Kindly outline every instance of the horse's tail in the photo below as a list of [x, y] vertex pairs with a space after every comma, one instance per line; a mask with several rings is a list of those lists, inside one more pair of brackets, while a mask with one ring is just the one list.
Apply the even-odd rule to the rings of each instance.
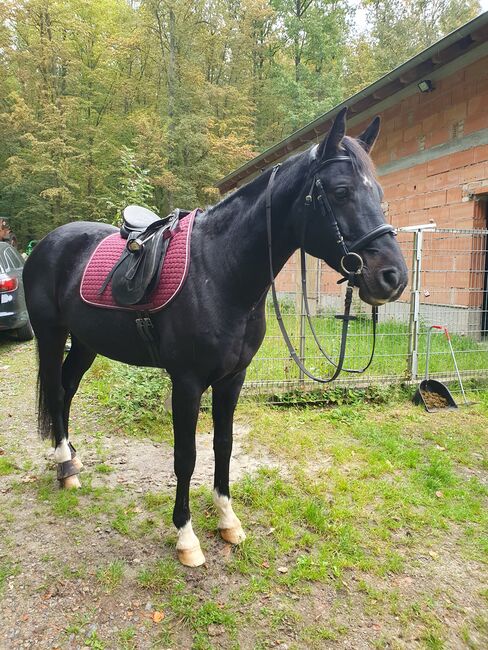
[[38, 364], [37, 387], [38, 426], [38, 434], [44, 439], [53, 439], [53, 434], [52, 421], [48, 407], [47, 393], [45, 383], [42, 376], [39, 355], [39, 340], [36, 338], [37, 348]]

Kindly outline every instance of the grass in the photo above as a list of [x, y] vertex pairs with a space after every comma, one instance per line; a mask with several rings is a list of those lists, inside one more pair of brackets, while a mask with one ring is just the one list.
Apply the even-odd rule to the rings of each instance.
[[120, 586], [123, 580], [125, 571], [125, 564], [119, 560], [115, 560], [104, 566], [99, 568], [96, 573], [97, 578], [101, 584], [105, 587], [106, 591], [110, 592]]
[[[288, 351], [282, 338], [276, 318], [270, 316], [267, 322], [267, 333], [263, 344], [248, 370], [246, 381], [284, 381], [297, 380], [299, 376], [298, 367], [290, 360]], [[375, 357], [365, 376], [394, 376], [400, 381], [405, 374], [408, 349], [408, 325], [392, 320], [380, 322], [377, 328], [377, 337]], [[345, 368], [361, 368], [368, 362], [372, 346], [371, 325], [370, 318], [363, 316], [350, 323], [348, 343]], [[486, 342], [478, 342], [471, 337], [452, 334], [452, 343], [460, 370], [477, 370], [488, 375], [488, 350]], [[330, 312], [323, 315], [313, 317], [313, 324], [321, 343], [334, 360], [338, 358], [341, 324]], [[455, 372], [447, 342], [444, 336], [433, 334], [431, 344], [430, 373], [438, 373]], [[330, 374], [331, 366], [322, 359], [310, 331], [306, 324], [305, 347], [306, 365], [314, 372], [325, 375]], [[284, 323], [297, 350], [299, 349], [300, 319], [295, 313], [283, 314]], [[419, 340], [419, 376], [425, 372], [426, 335], [427, 329], [423, 326]]]
[[[62, 640], [74, 634], [78, 645], [90, 648], [185, 647], [198, 649], [251, 647], [261, 649], [287, 644], [290, 648], [319, 650], [341, 644], [356, 647], [358, 638], [370, 648], [486, 648], [488, 640], [486, 573], [488, 520], [486, 502], [488, 391], [480, 392], [476, 405], [455, 412], [430, 414], [411, 404], [402, 391], [372, 391], [367, 402], [356, 391], [331, 393], [335, 408], [278, 407], [244, 400], [238, 407], [237, 421], [251, 428], [240, 443], [257, 459], [262, 451], [277, 464], [244, 475], [232, 484], [234, 507], [249, 536], [240, 547], [229, 549], [218, 537], [210, 485], [191, 490], [192, 520], [209, 562], [202, 568], [191, 571], [177, 564], [175, 550], [176, 535], [171, 522], [174, 491], [163, 489], [140, 493], [131, 487], [95, 487], [111, 467], [102, 431], [91, 437], [92, 451], [102, 458], [84, 468], [81, 490], [76, 493], [59, 491], [51, 473], [26, 484], [14, 473], [8, 493], [2, 494], [2, 540], [9, 557], [0, 555], [0, 585], [29, 586], [28, 576], [22, 575], [22, 551], [11, 529], [18, 528], [24, 506], [34, 510], [23, 530], [31, 541], [60, 527], [60, 544], [74, 552], [67, 566], [57, 547], [45, 547], [40, 554], [43, 590], [52, 585], [87, 587], [80, 610], [68, 613]], [[126, 424], [135, 412], [112, 392], [107, 406], [107, 384], [114, 381], [111, 364], [98, 366], [81, 399], [100, 397], [104, 419], [110, 411], [123, 437], [147, 435]], [[158, 384], [154, 380], [144, 422], [153, 408], [148, 438], [170, 439], [170, 417], [153, 407]], [[199, 427], [211, 427], [208, 414], [203, 414]], [[106, 626], [107, 612], [115, 616]], [[111, 436], [118, 435], [110, 420]]]
[[15, 464], [11, 459], [6, 456], [0, 456], [0, 476], [4, 476], [12, 474], [18, 470]]

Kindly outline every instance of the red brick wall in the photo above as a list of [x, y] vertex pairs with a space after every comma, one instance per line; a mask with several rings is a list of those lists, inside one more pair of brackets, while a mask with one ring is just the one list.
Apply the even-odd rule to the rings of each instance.
[[[441, 80], [434, 82], [435, 90], [430, 93], [417, 92], [381, 113], [382, 129], [373, 154], [376, 165], [381, 166], [453, 140], [453, 128], [462, 129], [455, 141], [462, 142], [463, 137], [481, 129], [488, 128], [488, 56], [477, 61]], [[462, 228], [483, 227], [483, 223], [475, 223], [475, 211], [472, 202], [463, 202], [463, 185], [480, 183], [488, 180], [488, 144], [437, 158], [427, 162], [381, 176], [381, 180], [389, 210], [389, 218], [394, 225], [400, 226], [426, 223], [433, 218], [440, 227], [457, 227]], [[361, 124], [355, 131], [359, 133], [366, 124]]]

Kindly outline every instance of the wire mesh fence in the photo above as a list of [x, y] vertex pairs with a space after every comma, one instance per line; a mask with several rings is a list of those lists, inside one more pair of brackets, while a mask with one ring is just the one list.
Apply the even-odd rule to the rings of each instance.
[[[343, 372], [333, 385], [362, 386], [418, 381], [425, 371], [427, 332], [431, 325], [442, 325], [448, 328], [462, 380], [488, 378], [488, 230], [429, 229], [412, 227], [398, 231], [398, 239], [409, 267], [409, 283], [399, 301], [379, 307], [375, 360], [364, 374]], [[280, 332], [271, 301], [267, 301], [267, 333], [262, 346], [249, 368], [244, 389], [250, 392], [282, 392], [320, 387], [302, 374], [290, 356]], [[322, 347], [333, 361], [338, 359], [342, 322], [334, 316], [343, 310], [345, 287], [337, 284], [337, 274], [315, 258], [307, 257], [307, 293], [313, 324]], [[285, 324], [300, 357], [314, 374], [325, 377], [332, 375], [333, 367], [320, 353], [308, 325], [302, 299], [299, 255], [295, 254], [278, 276], [277, 290]], [[363, 368], [368, 362], [373, 342], [371, 314], [368, 306], [361, 302], [355, 292], [353, 309], [357, 319], [351, 322], [344, 367], [353, 371]], [[456, 378], [455, 368], [445, 336], [432, 336], [429, 375], [446, 382]]]

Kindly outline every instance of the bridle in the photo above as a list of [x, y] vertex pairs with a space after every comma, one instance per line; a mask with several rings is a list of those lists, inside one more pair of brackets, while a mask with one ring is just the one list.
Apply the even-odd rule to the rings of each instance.
[[363, 272], [364, 262], [360, 254], [372, 241], [388, 233], [394, 234], [394, 228], [389, 224], [381, 223], [348, 245], [345, 240], [321, 180], [318, 175], [320, 170], [336, 162], [354, 163], [349, 156], [337, 156], [318, 163], [314, 157], [315, 164], [311, 171], [312, 182], [308, 193], [305, 198], [305, 206], [312, 207], [317, 203], [321, 213], [342, 254], [340, 264], [343, 277], [338, 283], [347, 281], [344, 312], [335, 317], [343, 321], [339, 357], [337, 365], [323, 349], [315, 330], [309, 308], [307, 295], [305, 251], [304, 247], [307, 219], [303, 218], [303, 225], [301, 235], [301, 269], [303, 300], [308, 323], [316, 343], [321, 353], [335, 368], [331, 377], [325, 378], [317, 377], [307, 369], [298, 355], [287, 332], [280, 309], [275, 284], [275, 277], [273, 269], [271, 216], [272, 212], [272, 189], [280, 164], [274, 165], [266, 190], [266, 214], [270, 277], [274, 309], [282, 335], [292, 358], [303, 373], [313, 380], [322, 383], [329, 383], [336, 379], [340, 372], [364, 373], [370, 365], [374, 355], [376, 340], [377, 306], [372, 306], [373, 339], [372, 350], [368, 363], [361, 369], [348, 369], [343, 367], [344, 362], [349, 321], [357, 318], [350, 315], [353, 291], [356, 279]]

